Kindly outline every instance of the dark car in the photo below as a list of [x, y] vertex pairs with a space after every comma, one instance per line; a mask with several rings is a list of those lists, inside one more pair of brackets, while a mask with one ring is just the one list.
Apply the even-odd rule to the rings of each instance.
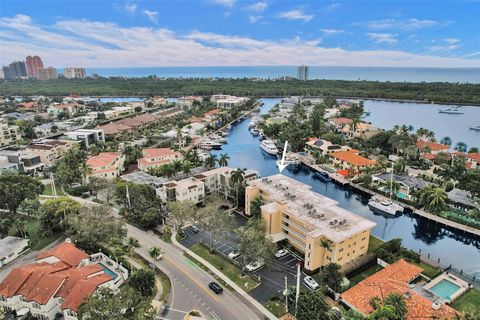
[[217, 294], [219, 294], [223, 293], [223, 289], [219, 284], [215, 282], [211, 282], [210, 284], [209, 282], [209, 288]]

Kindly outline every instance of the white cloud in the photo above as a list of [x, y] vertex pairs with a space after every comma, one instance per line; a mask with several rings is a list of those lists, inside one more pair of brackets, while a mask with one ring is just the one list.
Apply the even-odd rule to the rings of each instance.
[[307, 22], [314, 18], [314, 15], [306, 14], [302, 11], [297, 9], [298, 10], [293, 10], [279, 13], [277, 17], [282, 18], [290, 20], [303, 20], [306, 22]]
[[341, 4], [339, 3], [331, 3], [333, 4], [329, 4], [325, 9], [326, 12], [331, 12], [340, 8], [341, 6]]
[[320, 29], [320, 31], [326, 35], [333, 35], [343, 33], [345, 33], [345, 30], [337, 29]]
[[158, 12], [156, 11], [151, 11], [146, 9], [141, 12], [146, 15], [150, 21], [156, 24], [157, 22], [158, 24]]
[[229, 8], [233, 7], [235, 5], [236, 1], [237, 0], [211, 0], [212, 3], [223, 6]]
[[367, 36], [369, 36], [371, 40], [375, 41], [377, 43], [382, 43], [393, 44], [397, 42], [397, 40], [395, 37], [395, 35], [387, 33], [367, 33]]
[[115, 9], [118, 11], [122, 11], [127, 13], [131, 15], [133, 15], [135, 14], [138, 7], [137, 4], [133, 3], [128, 3], [128, 2], [121, 5], [120, 5], [116, 3], [113, 4], [114, 9]]
[[452, 45], [460, 42], [460, 39], [452, 38], [445, 38], [441, 40], [447, 43]]
[[396, 50], [365, 50], [353, 51], [340, 48], [323, 48], [319, 40], [306, 41], [299, 38], [284, 40], [261, 40], [253, 38], [193, 31], [185, 35], [176, 33], [168, 29], [155, 27], [122, 27], [113, 23], [83, 20], [62, 20], [53, 25], [40, 25], [24, 14], [13, 17], [0, 18], [0, 38], [2, 45], [1, 63], [6, 64], [23, 56], [35, 53], [41, 56], [45, 64], [60, 67], [74, 64], [79, 66], [90, 67], [191, 66], [235, 66], [258, 65], [270, 66], [297, 65], [298, 61], [310, 65], [341, 66], [380, 66], [403, 67], [480, 67], [480, 60], [473, 56], [469, 58], [446, 56], [442, 57], [431, 51], [425, 54], [414, 54]]
[[256, 23], [263, 18], [263, 16], [257, 15], [252, 15], [250, 16], [249, 17], [249, 21], [251, 24], [255, 24]]
[[[389, 19], [370, 21], [365, 24], [369, 29], [377, 30], [397, 29], [402, 30], [413, 30], [425, 28], [429, 28], [437, 26], [442, 25], [440, 22], [432, 20], [426, 19], [422, 19], [412, 18], [407, 20], [401, 20]], [[444, 24], [448, 23], [443, 23]]]
[[247, 10], [258, 12], [263, 12], [268, 6], [267, 2], [266, 1], [262, 1], [255, 3], [248, 6], [247, 5]]

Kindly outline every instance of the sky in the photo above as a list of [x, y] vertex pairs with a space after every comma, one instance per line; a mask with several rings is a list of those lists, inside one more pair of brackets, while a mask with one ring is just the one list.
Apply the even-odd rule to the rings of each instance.
[[301, 1], [276, 0], [244, 1], [239, 0], [153, 1], [47, 1], [1, 0], [0, 5], [0, 63], [7, 64], [15, 60], [24, 60], [27, 55], [39, 54], [45, 66], [64, 67], [70, 66], [95, 67], [215, 66], [282, 66], [287, 65], [413, 67], [480, 67], [480, 1], [395, 1], [391, 0], [363, 1]]

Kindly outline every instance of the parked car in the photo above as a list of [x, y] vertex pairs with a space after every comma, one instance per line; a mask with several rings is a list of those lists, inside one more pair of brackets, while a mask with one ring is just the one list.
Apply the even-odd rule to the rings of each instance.
[[275, 253], [275, 257], [278, 258], [280, 258], [286, 256], [288, 253], [289, 252], [285, 249], [281, 249], [279, 250]]
[[163, 256], [163, 254], [159, 254], [156, 258], [156, 260], [161, 260]]
[[195, 225], [192, 225], [190, 228], [191, 231], [195, 233], [198, 233], [199, 232], [199, 228]]
[[264, 266], [264, 263], [260, 261], [255, 261], [245, 266], [245, 270], [251, 272], [255, 271], [259, 269]]
[[231, 260], [235, 259], [240, 256], [240, 252], [233, 250], [235, 251], [233, 251], [228, 254], [228, 258], [233, 259]]
[[309, 288], [313, 290], [315, 290], [319, 286], [317, 282], [311, 277], [310, 276], [306, 276], [303, 280], [303, 283]]
[[208, 284], [209, 288], [217, 294], [219, 294], [223, 293], [223, 289], [219, 284], [215, 282], [212, 282]]
[[159, 313], [160, 316], [163, 317], [167, 315], [169, 309], [169, 305], [167, 304], [166, 304], [162, 305], [162, 306]]

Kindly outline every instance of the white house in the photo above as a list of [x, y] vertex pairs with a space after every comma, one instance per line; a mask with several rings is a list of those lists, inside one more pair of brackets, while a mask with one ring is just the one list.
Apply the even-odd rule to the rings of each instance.
[[0, 269], [6, 264], [14, 260], [25, 251], [29, 244], [29, 239], [26, 239], [12, 236], [8, 236], [0, 240]]

